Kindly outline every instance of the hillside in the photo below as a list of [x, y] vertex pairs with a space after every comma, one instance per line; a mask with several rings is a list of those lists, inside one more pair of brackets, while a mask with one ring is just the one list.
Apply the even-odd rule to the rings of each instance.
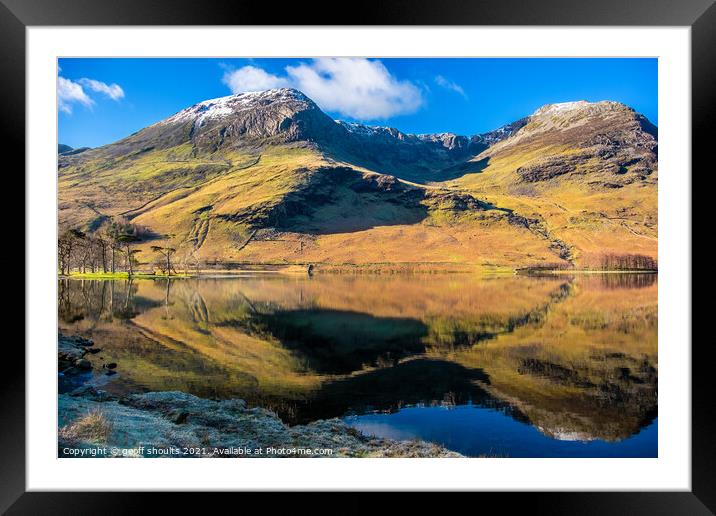
[[606, 254], [657, 256], [657, 129], [631, 108], [612, 102], [547, 105], [530, 116], [486, 134], [466, 136], [452, 134], [410, 135], [394, 129], [334, 121], [298, 90], [280, 89], [232, 96], [201, 102], [115, 143], [59, 157], [59, 224], [94, 232], [114, 221], [142, 227], [139, 261], [152, 261], [151, 245], [175, 246], [179, 263], [214, 262], [381, 265], [479, 268], [541, 266], [600, 266]]
[[496, 204], [510, 206], [524, 215], [541, 219], [554, 237], [569, 243], [574, 259], [583, 265], [598, 265], [601, 254], [635, 253], [657, 258], [657, 192], [658, 176], [657, 153], [657, 129], [641, 115], [624, 105], [607, 101], [595, 103], [577, 102], [545, 106], [530, 117], [528, 123], [512, 137], [492, 146], [467, 162], [480, 173], [467, 174], [452, 182], [454, 188], [468, 191]]

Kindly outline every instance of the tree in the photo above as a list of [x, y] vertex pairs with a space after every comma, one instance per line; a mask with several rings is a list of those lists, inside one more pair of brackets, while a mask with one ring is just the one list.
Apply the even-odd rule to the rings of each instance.
[[69, 275], [74, 266], [78, 261], [83, 259], [85, 253], [83, 247], [86, 236], [82, 231], [75, 229], [68, 229], [63, 231], [58, 239], [58, 256], [60, 272], [65, 275]]
[[156, 246], [152, 246], [151, 250], [160, 254], [165, 260], [165, 269], [167, 275], [171, 276], [172, 271], [173, 267], [171, 261], [171, 257], [176, 251], [176, 249], [167, 247]]
[[601, 259], [600, 268], [604, 270], [658, 270], [658, 264], [656, 260], [648, 256], [636, 254], [622, 254], [606, 253], [601, 255]]
[[[136, 255], [140, 251], [133, 248], [133, 244], [142, 240], [148, 233], [145, 227], [132, 224], [125, 219], [113, 220], [95, 232], [87, 233], [75, 228], [61, 229], [58, 239], [58, 267], [61, 275], [68, 275], [75, 271], [84, 273], [89, 270], [94, 273], [100, 271], [106, 273], [109, 269], [113, 274], [117, 269], [117, 255], [125, 257], [125, 269], [130, 275], [134, 273], [134, 266], [136, 262]], [[171, 260], [167, 259], [167, 263], [171, 264]]]
[[75, 242], [71, 230], [66, 230], [59, 235], [58, 242], [58, 263], [61, 275], [69, 275], [71, 268], [71, 258]]
[[120, 237], [121, 233], [118, 227], [114, 224], [109, 224], [104, 231], [104, 237], [108, 244], [110, 255], [110, 273], [116, 273], [116, 256], [118, 252], [121, 252], [122, 244]]
[[129, 277], [133, 276], [133, 265], [136, 261], [135, 255], [140, 252], [140, 250], [134, 249], [133, 244], [136, 238], [132, 235], [121, 235], [118, 237], [118, 241], [121, 245], [121, 249], [124, 254], [126, 262], [126, 266]]
[[106, 273], [108, 269], [107, 264], [107, 254], [108, 250], [111, 246], [111, 242], [109, 237], [106, 232], [102, 232], [95, 235], [94, 240], [96, 246], [97, 252], [102, 268], [102, 272]]

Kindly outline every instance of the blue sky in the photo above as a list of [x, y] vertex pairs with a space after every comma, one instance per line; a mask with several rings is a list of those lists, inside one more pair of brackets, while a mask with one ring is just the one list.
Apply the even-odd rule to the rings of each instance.
[[611, 58], [486, 58], [464, 59], [438, 58], [422, 59], [236, 59], [64, 58], [59, 60], [58, 97], [59, 142], [75, 147], [86, 146], [93, 147], [113, 142], [197, 102], [234, 93], [286, 86], [300, 88], [333, 118], [376, 125], [389, 125], [409, 133], [452, 132], [469, 135], [488, 131], [530, 114], [545, 104], [578, 100], [615, 100], [629, 105], [658, 125], [657, 59]]

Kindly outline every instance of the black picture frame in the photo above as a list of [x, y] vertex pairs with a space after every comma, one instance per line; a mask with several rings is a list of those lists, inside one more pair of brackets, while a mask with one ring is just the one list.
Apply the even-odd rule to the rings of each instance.
[[[268, 8], [260, 2], [213, 0], [119, 0], [114, 2], [77, 0], [0, 0], [0, 59], [3, 117], [3, 149], [18, 160], [15, 170], [24, 170], [25, 126], [25, 30], [28, 26], [151, 25], [461, 25], [691, 26], [692, 122], [692, 169], [706, 173], [712, 167], [710, 129], [716, 119], [716, 6], [713, 0], [603, 0], [599, 2], [560, 0], [521, 1], [517, 0], [466, 1], [442, 0], [363, 1], [349, 14], [310, 8], [301, 2]], [[710, 370], [714, 353], [708, 340], [667, 344], [681, 346], [685, 350], [692, 345], [692, 490], [688, 492], [536, 493], [482, 493], [478, 495], [506, 506], [522, 506], [534, 513], [564, 514], [713, 514], [716, 510], [716, 449], [713, 438], [716, 434]], [[158, 497], [162, 494], [128, 495], [124, 493], [53, 493], [25, 492], [25, 353], [17, 343], [7, 341], [4, 352], [5, 362], [13, 365], [3, 371], [0, 404], [2, 411], [0, 477], [0, 509], [10, 514], [102, 514], [147, 510], [147, 497]], [[174, 505], [188, 509], [186, 496], [175, 493], [161, 500], [165, 511]], [[372, 497], [354, 495], [355, 501], [343, 505], [352, 511], [369, 509]], [[17, 171], [17, 192], [25, 189]], [[294, 503], [300, 505], [302, 495], [294, 494]], [[690, 171], [682, 171], [687, 179]]]

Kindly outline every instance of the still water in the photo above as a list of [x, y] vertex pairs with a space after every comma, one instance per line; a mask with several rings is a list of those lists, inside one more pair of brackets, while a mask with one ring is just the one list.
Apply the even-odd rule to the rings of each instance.
[[96, 378], [104, 389], [115, 394], [176, 389], [209, 398], [245, 398], [250, 404], [270, 408], [290, 425], [337, 417], [368, 434], [397, 439], [424, 439], [470, 456], [529, 457], [657, 457], [657, 276], [653, 274], [616, 274], [569, 276], [483, 278], [464, 274], [367, 276], [319, 275], [314, 277], [262, 276], [168, 280], [101, 281], [61, 280], [59, 284], [60, 331], [91, 337], [102, 351], [90, 357], [99, 372], [102, 363], [117, 362], [117, 375]]

